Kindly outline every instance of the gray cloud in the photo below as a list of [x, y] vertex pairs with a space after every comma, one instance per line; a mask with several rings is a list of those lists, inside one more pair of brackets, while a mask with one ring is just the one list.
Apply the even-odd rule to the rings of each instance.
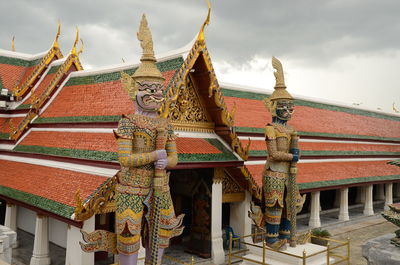
[[[400, 49], [400, 23], [397, 12], [400, 8], [400, 2], [395, 0], [347, 0], [325, 1], [310, 0], [296, 1], [276, 1], [254, 0], [250, 1], [232, 0], [213, 1], [211, 24], [206, 31], [206, 39], [214, 60], [224, 60], [233, 63], [243, 63], [256, 55], [261, 56], [273, 55], [288, 57], [310, 63], [328, 64], [337, 58], [353, 54], [388, 52]], [[156, 50], [162, 52], [182, 46], [191, 40], [197, 32], [206, 15], [206, 5], [203, 1], [187, 0], [152, 1], [126, 0], [113, 1], [101, 0], [82, 1], [74, 0], [67, 1], [53, 0], [32, 1], [31, 0], [1, 1], [0, 9], [5, 11], [0, 18], [2, 29], [0, 33], [0, 48], [9, 49], [12, 35], [16, 35], [16, 47], [18, 51], [32, 53], [41, 52], [49, 47], [55, 34], [57, 20], [61, 19], [63, 31], [61, 41], [62, 47], [66, 53], [73, 41], [75, 24], [80, 26], [86, 49], [82, 58], [84, 62], [93, 65], [102, 65], [120, 62], [120, 58], [130, 59], [135, 58], [140, 52], [135, 36], [141, 13], [146, 12], [153, 34]]]

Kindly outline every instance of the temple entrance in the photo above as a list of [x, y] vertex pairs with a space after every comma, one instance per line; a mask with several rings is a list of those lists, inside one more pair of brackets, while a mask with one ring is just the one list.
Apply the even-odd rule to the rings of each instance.
[[171, 172], [170, 181], [171, 194], [175, 209], [176, 215], [183, 213], [185, 214], [184, 221], [185, 228], [182, 235], [171, 240], [171, 247], [178, 244], [183, 246], [183, 251], [194, 254], [203, 258], [211, 258], [211, 186], [213, 173], [213, 169], [192, 169], [190, 170], [175, 170]]

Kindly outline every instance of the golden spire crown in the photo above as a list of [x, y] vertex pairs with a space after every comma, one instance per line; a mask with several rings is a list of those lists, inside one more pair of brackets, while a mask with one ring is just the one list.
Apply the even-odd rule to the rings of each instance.
[[138, 68], [132, 76], [137, 82], [145, 81], [157, 81], [162, 82], [166, 79], [161, 74], [156, 65], [156, 59], [154, 55], [152, 35], [151, 34], [145, 14], [143, 14], [140, 24], [139, 30], [137, 34], [137, 37], [140, 42], [143, 52], [141, 59], [140, 58], [141, 63]]
[[14, 53], [16, 51], [15, 46], [15, 36], [13, 36], [12, 40], [11, 49]]
[[274, 73], [276, 81], [275, 88], [274, 86], [274, 91], [270, 97], [269, 96], [269, 100], [288, 99], [293, 100], [293, 98], [286, 89], [284, 78], [283, 68], [281, 63], [277, 58], [273, 57], [272, 58], [272, 67], [277, 70]]

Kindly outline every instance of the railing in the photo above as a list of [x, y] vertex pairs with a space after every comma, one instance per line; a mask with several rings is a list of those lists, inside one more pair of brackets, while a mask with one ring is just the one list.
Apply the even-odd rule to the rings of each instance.
[[[327, 241], [326, 249], [307, 255], [307, 252], [304, 250], [301, 256], [277, 250], [267, 247], [265, 240], [263, 242], [262, 246], [255, 244], [249, 243], [243, 240], [244, 239], [250, 237], [254, 237], [258, 235], [264, 235], [265, 237], [265, 232], [259, 232], [250, 235], [234, 238], [230, 235], [229, 243], [228, 262], [229, 265], [232, 264], [232, 258], [236, 258], [240, 260], [247, 261], [257, 264], [268, 265], [272, 265], [267, 263], [266, 262], [267, 255], [266, 254], [266, 250], [276, 252], [302, 260], [302, 264], [305, 265], [307, 264], [307, 259], [320, 254], [326, 253], [326, 265], [332, 265], [339, 264], [345, 261], [347, 265], [350, 265], [350, 240], [348, 237], [346, 241], [343, 241], [327, 238], [316, 237], [311, 235], [311, 238], [315, 238]], [[262, 259], [261, 261], [248, 258], [238, 255], [248, 250], [245, 249], [233, 252], [232, 249], [233, 244], [235, 241], [239, 241], [241, 245], [246, 245], [262, 249]], [[336, 251], [336, 249], [345, 247], [346, 255], [339, 255]], [[331, 264], [331, 258], [334, 258], [334, 260]]]

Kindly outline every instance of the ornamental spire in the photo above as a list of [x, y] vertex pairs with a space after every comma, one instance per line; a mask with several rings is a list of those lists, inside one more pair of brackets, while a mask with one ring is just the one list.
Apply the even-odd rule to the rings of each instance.
[[197, 40], [200, 41], [204, 41], [205, 39], [204, 34], [204, 30], [205, 26], [209, 24], [210, 20], [211, 10], [211, 4], [210, 0], [206, 0], [208, 7], [208, 11], [207, 16], [199, 32]]

